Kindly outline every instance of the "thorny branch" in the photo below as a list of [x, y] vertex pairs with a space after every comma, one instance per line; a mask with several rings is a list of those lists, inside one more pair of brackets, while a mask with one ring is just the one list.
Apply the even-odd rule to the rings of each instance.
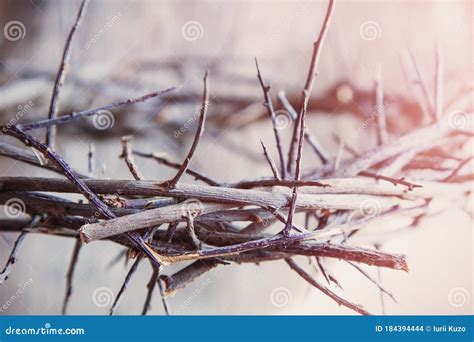
[[[67, 38], [59, 68], [55, 81], [49, 109], [48, 118], [52, 119], [56, 118], [58, 114], [59, 104], [59, 98], [61, 89], [65, 79], [68, 68], [68, 64], [70, 56], [71, 46], [75, 36], [78, 27], [85, 10], [88, 0], [83, 0], [80, 6], [75, 22], [70, 31]], [[48, 126], [45, 141], [47, 146], [54, 148], [56, 128], [55, 126]]]
[[[30, 232], [76, 238], [66, 278], [66, 290], [62, 311], [65, 315], [72, 292], [73, 277], [82, 243], [105, 239], [126, 248], [137, 258], [126, 276], [110, 312], [114, 312], [132, 276], [145, 255], [151, 259], [152, 269], [142, 313], [148, 312], [155, 287], [159, 286], [166, 314], [169, 310], [163, 297], [172, 295], [199, 277], [222, 265], [284, 260], [299, 276], [337, 303], [361, 314], [369, 314], [366, 310], [336, 294], [299, 266], [292, 258], [300, 255], [316, 259], [328, 284], [339, 284], [336, 278], [322, 267], [322, 261], [328, 258], [343, 260], [349, 263], [387, 295], [394, 297], [355, 263], [408, 271], [406, 256], [349, 245], [355, 233], [361, 234], [370, 226], [380, 227], [395, 215], [411, 217], [414, 221], [427, 214], [432, 199], [448, 196], [459, 199], [473, 191], [465, 182], [473, 181], [472, 175], [463, 173], [464, 167], [473, 157], [452, 156], [473, 134], [447, 124], [448, 119], [443, 110], [443, 65], [439, 48], [436, 55], [435, 92], [432, 103], [412, 54], [415, 71], [414, 83], [420, 91], [420, 107], [434, 119], [429, 126], [417, 128], [396, 138], [396, 123], [390, 121], [384, 110], [384, 95], [381, 79], [376, 79], [375, 89], [365, 94], [377, 107], [379, 145], [361, 153], [354, 151], [341, 137], [340, 149], [335, 158], [321, 144], [305, 124], [306, 115], [311, 109], [309, 102], [318, 67], [318, 62], [334, 9], [334, 1], [330, 0], [320, 33], [315, 42], [308, 73], [297, 112], [283, 91], [278, 93], [279, 101], [295, 122], [285, 164], [282, 140], [275, 124], [275, 113], [268, 86], [265, 82], [256, 63], [258, 82], [263, 91], [267, 113], [272, 123], [280, 162], [279, 171], [262, 142], [262, 149], [274, 175], [269, 178], [243, 180], [233, 183], [218, 181], [189, 167], [204, 131], [210, 96], [206, 71], [198, 125], [192, 145], [183, 163], [175, 163], [160, 153], [146, 153], [131, 149], [130, 136], [122, 139], [122, 157], [135, 180], [95, 179], [92, 149], [87, 175], [73, 169], [54, 149], [54, 127], [98, 114], [103, 111], [134, 104], [171, 93], [175, 87], [96, 108], [57, 116], [59, 95], [66, 74], [72, 41], [87, 0], [84, 0], [66, 43], [54, 86], [48, 119], [24, 123], [8, 124], [0, 127], [3, 133], [16, 138], [34, 149], [35, 153], [1, 142], [0, 155], [62, 175], [67, 179], [34, 177], [0, 177], [0, 203], [7, 206], [12, 197], [25, 203], [25, 216], [13, 219], [0, 219], [0, 232], [19, 232], [5, 267], [0, 276], [0, 285], [8, 277], [25, 236]], [[152, 159], [178, 171], [171, 180], [145, 180], [133, 156]], [[322, 162], [322, 166], [303, 172], [302, 153], [306, 141]], [[436, 170], [431, 159], [450, 162], [435, 167], [441, 174], [435, 179], [410, 181], [410, 172], [419, 169]], [[83, 194], [90, 203], [79, 203], [44, 193], [50, 192]], [[192, 262], [174, 274], [162, 275], [162, 266], [185, 262]], [[27, 132], [39, 128], [48, 128], [47, 144], [43, 143]], [[304, 231], [293, 223], [294, 217], [300, 214], [306, 218]], [[180, 180], [185, 173], [205, 184], [184, 183]], [[182, 93], [173, 100], [188, 102], [198, 98]], [[225, 103], [242, 106], [247, 105], [236, 95]], [[278, 234], [270, 234], [270, 227], [282, 224], [285, 228]], [[368, 203], [375, 204], [375, 215], [365, 208]], [[441, 139], [447, 142], [443, 149], [434, 149]], [[353, 155], [349, 158], [343, 159], [344, 147]], [[457, 101], [446, 101], [452, 107]], [[168, 229], [161, 228], [165, 222]]]

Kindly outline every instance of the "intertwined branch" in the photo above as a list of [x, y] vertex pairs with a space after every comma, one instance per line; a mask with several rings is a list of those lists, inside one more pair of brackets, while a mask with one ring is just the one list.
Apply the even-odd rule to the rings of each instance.
[[[98, 114], [102, 111], [130, 105], [175, 92], [176, 87], [117, 102], [97, 108], [58, 116], [59, 94], [64, 81], [70, 47], [87, 1], [82, 2], [76, 21], [68, 37], [54, 87], [48, 118], [40, 121], [8, 124], [0, 127], [3, 133], [34, 149], [37, 153], [0, 142], [0, 155], [60, 174], [62, 178], [0, 177], [0, 203], [8, 206], [13, 198], [24, 204], [26, 217], [0, 220], [0, 232], [20, 232], [6, 265], [0, 275], [0, 284], [6, 280], [18, 256], [19, 249], [28, 232], [66, 236], [76, 239], [67, 274], [67, 282], [62, 313], [66, 313], [68, 302], [72, 295], [74, 271], [83, 245], [98, 240], [108, 240], [129, 249], [128, 257], [135, 259], [110, 310], [113, 314], [140, 262], [149, 258], [152, 268], [142, 315], [149, 311], [155, 286], [159, 287], [164, 307], [168, 311], [165, 299], [207, 272], [222, 265], [282, 260], [303, 279], [337, 303], [361, 314], [368, 314], [367, 310], [345, 299], [331, 288], [333, 284], [341, 287], [336, 278], [325, 269], [323, 260], [332, 258], [346, 261], [377, 286], [380, 291], [393, 298], [391, 294], [357, 264], [408, 271], [407, 261], [403, 255], [351, 245], [351, 237], [369, 227], [380, 227], [395, 215], [411, 217], [415, 226], [427, 214], [432, 199], [448, 195], [462, 199], [471, 189], [464, 183], [472, 180], [472, 175], [461, 173], [472, 157], [460, 158], [456, 165], [448, 167], [436, 179], [409, 181], [407, 175], [420, 168], [435, 171], [425, 159], [449, 160], [451, 154], [471, 138], [471, 134], [449, 124], [449, 117], [443, 112], [441, 56], [437, 53], [436, 104], [432, 105], [421, 80], [422, 96], [420, 106], [433, 122], [397, 138], [392, 134], [383, 105], [384, 97], [381, 77], [375, 80], [374, 101], [377, 107], [377, 123], [378, 145], [359, 154], [340, 138], [340, 149], [333, 158], [306, 125], [305, 121], [320, 56], [334, 10], [334, 1], [330, 0], [321, 30], [315, 42], [307, 78], [299, 103], [299, 108], [295, 109], [283, 92], [278, 93], [279, 101], [295, 123], [285, 159], [284, 140], [277, 128], [275, 109], [270, 92], [257, 64], [257, 80], [263, 91], [264, 104], [273, 127], [279, 163], [274, 162], [269, 149], [262, 142], [263, 154], [271, 169], [272, 177], [228, 183], [216, 180], [191, 167], [193, 157], [205, 130], [210, 94], [208, 72], [204, 76], [202, 98], [198, 125], [190, 150], [182, 163], [177, 163], [159, 152], [146, 152], [133, 149], [131, 136], [123, 137], [121, 155], [134, 180], [105, 180], [94, 177], [92, 148], [89, 154], [89, 166], [87, 174], [73, 169], [54, 149], [55, 127]], [[146, 180], [135, 157], [150, 159], [178, 171], [171, 180]], [[328, 286], [322, 285], [316, 277], [297, 263], [297, 256], [314, 258]], [[302, 153], [306, 142], [323, 163], [320, 167], [303, 170]], [[46, 193], [74, 193], [83, 195], [88, 202], [75, 202]], [[171, 276], [162, 274], [165, 265], [192, 262]], [[45, 129], [49, 132], [45, 143], [37, 139], [30, 131]], [[197, 182], [187, 183], [181, 180], [185, 174], [192, 176]], [[444, 154], [436, 145], [441, 139], [446, 142]], [[277, 234], [268, 233], [273, 225], [281, 226]], [[298, 214], [305, 217], [304, 224], [296, 223]], [[350, 151], [351, 158], [343, 158], [344, 150]]]

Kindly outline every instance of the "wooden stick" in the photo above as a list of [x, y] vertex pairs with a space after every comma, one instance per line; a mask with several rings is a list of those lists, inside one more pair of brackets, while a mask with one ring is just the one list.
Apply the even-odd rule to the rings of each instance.
[[[309, 128], [305, 128], [304, 136], [306, 141], [316, 154], [319, 158], [323, 164], [326, 164], [330, 159], [329, 153], [325, 150], [316, 137], [310, 132]], [[278, 94], [278, 98], [283, 106], [291, 116], [294, 121], [296, 122], [298, 115], [296, 111], [288, 100], [284, 91], [280, 91]]]
[[332, 299], [337, 303], [363, 315], [370, 315], [370, 313], [364, 309], [359, 305], [354, 304], [337, 295], [329, 289], [319, 283], [291, 259], [289, 258], [285, 260], [292, 270], [293, 270], [309, 283], [316, 288]]
[[137, 167], [132, 154], [131, 151], [131, 144], [130, 142], [132, 138], [131, 136], [123, 136], [121, 142], [122, 140], [122, 152], [119, 158], [124, 159], [124, 160], [129, 170], [132, 174], [135, 179], [138, 180], [142, 180], [146, 179], [144, 177]]
[[[305, 86], [302, 93], [301, 104], [301, 110], [298, 117], [297, 124], [299, 131], [299, 136], [297, 140], [297, 146], [298, 144], [295, 171], [295, 177], [293, 178], [297, 181], [300, 180], [301, 172], [301, 163], [304, 140], [305, 122], [305, 118], [307, 110], [309, 98], [314, 82], [317, 70], [321, 49], [328, 29], [334, 6], [334, 0], [329, 0], [329, 4], [324, 22], [318, 38], [314, 44], [314, 48], [311, 62]], [[284, 230], [284, 234], [288, 235], [291, 229], [296, 206], [297, 194], [297, 187], [294, 187], [290, 203], [290, 208], [286, 225]], [[294, 143], [296, 134], [296, 130], [295, 129], [292, 144]], [[290, 152], [293, 150], [290, 146]]]
[[294, 127], [294, 129], [288, 156], [288, 170], [291, 175], [293, 172], [293, 166], [298, 158], [295, 159], [296, 147], [300, 145], [298, 141], [298, 133], [300, 137], [304, 135], [305, 128], [304, 125], [304, 117], [306, 114], [308, 102], [314, 82], [317, 71], [321, 48], [323, 44], [330, 22], [333, 13], [335, 0], [329, 0], [329, 4], [323, 24], [317, 40], [315, 42], [312, 56], [304, 90], [303, 89], [301, 100], [301, 109], [297, 119], [297, 123]]
[[[59, 100], [60, 92], [64, 82], [67, 73], [70, 56], [71, 47], [75, 36], [75, 34], [85, 10], [88, 0], [83, 0], [81, 4], [75, 21], [68, 35], [63, 51], [62, 57], [56, 77], [51, 99], [48, 116], [49, 119], [53, 119], [57, 117], [59, 104]], [[46, 145], [54, 149], [56, 128], [55, 126], [47, 126], [46, 140], [45, 141]]]
[[[260, 71], [258, 63], [257, 58], [255, 58], [255, 63], [257, 71], [257, 76], [263, 92], [265, 101], [264, 106], [267, 110], [271, 120], [272, 125], [276, 143], [278, 153], [280, 162], [280, 172], [283, 179], [287, 178], [286, 177], [285, 163], [281, 141], [281, 139], [276, 120], [276, 116], [271, 97], [270, 92], [271, 87], [265, 83]], [[266, 152], [263, 153], [267, 156]], [[264, 151], [266, 150], [264, 147]]]
[[[149, 158], [154, 160], [161, 164], [168, 166], [175, 169], [180, 169], [181, 164], [173, 162], [166, 158], [164, 154], [156, 153], [145, 153], [134, 150], [133, 149], [132, 153], [138, 156], [145, 158]], [[219, 186], [221, 183], [214, 180], [210, 178], [202, 173], [192, 169], [188, 167], [186, 170], [186, 173], [194, 177], [195, 179], [200, 180], [209, 185], [214, 186]]]
[[2, 285], [8, 278], [13, 266], [17, 260], [17, 254], [19, 251], [27, 234], [28, 234], [28, 231], [26, 231], [22, 230], [16, 239], [14, 243], [14, 245], [9, 257], [3, 269], [0, 273], [0, 285]]
[[77, 237], [72, 254], [66, 277], [66, 290], [62, 308], [62, 315], [65, 315], [67, 310], [68, 304], [73, 291], [73, 287], [72, 287], [75, 268], [77, 264], [80, 251], [82, 246], [82, 242], [79, 237]]
[[[92, 116], [104, 111], [109, 111], [116, 108], [130, 105], [146, 101], [149, 99], [165, 95], [177, 89], [179, 87], [173, 87], [163, 90], [150, 93], [136, 98], [128, 99], [112, 103], [98, 108], [77, 112], [66, 114], [56, 118], [41, 120], [29, 123], [18, 125], [18, 129], [19, 128], [25, 131], [53, 126], [56, 125], [68, 123], [91, 116]], [[6, 131], [10, 128], [6, 126], [0, 126], [0, 130]]]
[[190, 150], [186, 158], [177, 173], [174, 177], [169, 183], [169, 188], [174, 188], [182, 176], [186, 171], [190, 163], [204, 130], [206, 115], [209, 104], [208, 73], [206, 70], [203, 80], [204, 88], [201, 108], [200, 111], [200, 118], [194, 140]]
[[115, 312], [115, 310], [122, 296], [126, 290], [128, 286], [128, 284], [133, 275], [136, 271], [140, 262], [141, 262], [142, 256], [137, 256], [136, 260], [135, 261], [132, 265], [127, 274], [121, 286], [109, 311], [109, 315], [112, 316]]
[[275, 163], [272, 158], [269, 154], [267, 149], [265, 145], [261, 139], [260, 141], [263, 151], [263, 153], [271, 169], [275, 179], [280, 180], [281, 180], [281, 177], [275, 164]]

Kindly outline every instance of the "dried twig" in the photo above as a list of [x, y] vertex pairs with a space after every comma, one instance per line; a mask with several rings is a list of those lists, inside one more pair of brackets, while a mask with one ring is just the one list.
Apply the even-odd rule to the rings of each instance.
[[332, 299], [337, 303], [363, 315], [369, 315], [371, 314], [360, 306], [352, 303], [337, 295], [329, 289], [319, 283], [291, 259], [289, 258], [285, 260], [292, 270], [293, 270], [309, 283], [316, 288]]
[[129, 170], [132, 174], [136, 180], [142, 180], [146, 179], [144, 177], [139, 170], [133, 158], [131, 151], [130, 143], [129, 143], [132, 137], [130, 136], [124, 136], [126, 137], [122, 137], [122, 152], [120, 156], [121, 159], [124, 159], [125, 163], [126, 163]]
[[[149, 99], [165, 95], [177, 89], [177, 87], [172, 87], [162, 91], [158, 91], [154, 92], [135, 98], [120, 101], [107, 105], [93, 109], [77, 112], [66, 114], [56, 118], [41, 120], [29, 123], [18, 125], [18, 129], [19, 128], [25, 131], [42, 128], [48, 127], [56, 125], [68, 123], [84, 118], [98, 114], [105, 111], [109, 111], [116, 108], [130, 105], [146, 101]], [[1, 126], [0, 130], [6, 131], [10, 128], [7, 126]]]
[[378, 287], [380, 291], [386, 294], [396, 303], [398, 302], [396, 300], [392, 293], [389, 292], [379, 284], [379, 282], [371, 277], [368, 273], [355, 263], [348, 261], [348, 263], [352, 266], [368, 279], [370, 281]]
[[[82, 17], [85, 11], [88, 0], [83, 0], [81, 4], [75, 21], [68, 35], [63, 51], [62, 58], [60, 64], [59, 69], [57, 73], [51, 99], [48, 116], [49, 119], [53, 119], [57, 117], [58, 112], [60, 91], [65, 79], [68, 68], [68, 65], [72, 43], [74, 39], [76, 31], [80, 23]], [[48, 126], [46, 136], [46, 145], [54, 149], [56, 126]]]
[[27, 234], [28, 234], [28, 231], [21, 231], [14, 243], [14, 245], [6, 264], [3, 269], [0, 273], [0, 285], [2, 285], [5, 280], [7, 280], [11, 271], [13, 266], [17, 260], [17, 254], [19, 251]]
[[[279, 133], [277, 121], [276, 116], [271, 97], [270, 92], [271, 87], [265, 83], [260, 71], [258, 63], [257, 58], [255, 58], [255, 63], [257, 71], [257, 76], [263, 91], [265, 101], [264, 106], [266, 107], [271, 120], [277, 148], [280, 162], [280, 170], [282, 178], [285, 179], [286, 177], [285, 163], [281, 141], [280, 133]], [[267, 156], [266, 152], [263, 153]], [[266, 150], [264, 146], [264, 151]]]
[[[316, 137], [311, 132], [308, 128], [305, 128], [304, 136], [306, 141], [320, 159], [323, 164], [327, 163], [330, 159], [329, 153], [325, 150]], [[297, 113], [291, 104], [288, 100], [284, 91], [280, 91], [278, 94], [278, 97], [281, 103], [290, 115], [293, 120], [296, 121], [298, 117]]]
[[265, 145], [261, 139], [260, 141], [263, 151], [263, 153], [271, 169], [275, 179], [280, 180], [281, 180], [281, 177], [275, 164], [275, 163], [269, 154], [267, 149]]
[[141, 262], [142, 256], [137, 256], [136, 260], [135, 261], [130, 268], [126, 276], [124, 281], [121, 286], [109, 311], [109, 315], [113, 315], [118, 304], [122, 296], [126, 290], [129, 282], [133, 275], [136, 271], [140, 262]]
[[[300, 102], [300, 107], [301, 107], [293, 133], [288, 158], [288, 170], [291, 175], [293, 173], [294, 165], [297, 160], [302, 158], [295, 157], [295, 153], [301, 154], [299, 145], [302, 145], [302, 137], [304, 134], [305, 129], [304, 120], [308, 106], [308, 102], [314, 82], [317, 71], [321, 48], [323, 44], [330, 22], [334, 7], [335, 0], [329, 0], [328, 8], [326, 14], [322, 27], [317, 40], [315, 42], [309, 70], [308, 73], [305, 85]], [[298, 133], [300, 138], [298, 140]]]
[[200, 118], [194, 140], [190, 150], [186, 158], [176, 174], [173, 179], [169, 181], [169, 187], [174, 188], [182, 176], [186, 171], [197, 147], [199, 142], [199, 140], [203, 133], [204, 129], [205, 122], [207, 110], [209, 105], [209, 93], [208, 76], [208, 72], [206, 71], [203, 79], [204, 87], [201, 109], [200, 110]]
[[[334, 6], [334, 0], [329, 0], [329, 4], [324, 22], [318, 38], [314, 44], [314, 48], [309, 71], [304, 89], [302, 93], [301, 104], [301, 110], [299, 114], [296, 127], [293, 133], [292, 146], [295, 143], [296, 131], [299, 130], [299, 137], [297, 140], [297, 155], [296, 160], [295, 175], [294, 179], [297, 181], [300, 180], [301, 172], [301, 163], [304, 139], [305, 123], [305, 118], [310, 94], [314, 83], [321, 49], [323, 43], [328, 29]], [[288, 235], [292, 226], [292, 222], [295, 211], [297, 195], [297, 187], [294, 186], [291, 200], [287, 223], [284, 230], [284, 234]], [[294, 150], [290, 146], [290, 153]], [[293, 156], [289, 156], [289, 160], [291, 160]]]
[[[74, 186], [76, 188], [89, 200], [96, 206], [100, 214], [101, 214], [107, 218], [114, 218], [115, 216], [110, 210], [99, 198], [95, 193], [91, 191], [84, 181], [77, 176], [67, 162], [54, 151], [21, 129], [14, 125], [8, 129], [5, 133], [13, 136], [22, 141], [27, 146], [32, 146], [46, 156], [62, 170], [64, 174]], [[157, 262], [151, 249], [146, 245], [138, 234], [134, 232], [127, 233], [127, 236], [154, 261]]]
[[77, 237], [72, 254], [66, 277], [66, 290], [62, 308], [62, 315], [65, 315], [67, 310], [68, 304], [73, 291], [73, 287], [72, 287], [75, 268], [77, 264], [80, 251], [82, 246], [82, 242], [79, 237]]
[[[161, 164], [168, 166], [175, 169], [180, 169], [181, 164], [177, 163], [171, 161], [166, 158], [164, 154], [156, 153], [145, 153], [134, 150], [133, 149], [132, 153], [138, 156], [145, 158], [149, 158], [154, 160]], [[222, 184], [210, 178], [202, 173], [192, 169], [188, 167], [186, 170], [186, 173], [194, 177], [195, 179], [200, 180], [209, 185], [213, 186], [217, 186]]]

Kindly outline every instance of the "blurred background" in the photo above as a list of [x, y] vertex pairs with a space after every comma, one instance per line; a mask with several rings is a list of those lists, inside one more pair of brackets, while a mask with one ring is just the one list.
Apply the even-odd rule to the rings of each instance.
[[[94, 173], [101, 178], [129, 179], [130, 175], [123, 161], [119, 159], [121, 135], [134, 135], [133, 145], [142, 152], [166, 152], [174, 161], [182, 160], [191, 144], [197, 121], [188, 121], [199, 108], [204, 70], [210, 69], [211, 106], [206, 131], [192, 163], [193, 167], [221, 181], [234, 181], [270, 175], [260, 151], [261, 138], [275, 155], [270, 121], [258, 118], [264, 113], [262, 93], [256, 77], [254, 57], [258, 58], [263, 77], [271, 84], [274, 100], [279, 90], [284, 90], [290, 100], [297, 99], [304, 85], [314, 40], [319, 32], [327, 6], [326, 1], [126, 1], [91, 0], [73, 45], [69, 71], [61, 97], [60, 112], [94, 108], [117, 100], [139, 96], [155, 90], [181, 85], [179, 91], [166, 98], [151, 101], [118, 111], [101, 121], [91, 119], [58, 127], [58, 150], [75, 168], [86, 172], [89, 143], [95, 144], [96, 162]], [[435, 45], [440, 44], [444, 62], [444, 97], [449, 100], [465, 87], [472, 86], [473, 64], [472, 1], [338, 1], [321, 57], [307, 124], [327, 149], [335, 155], [337, 147], [336, 133], [361, 152], [375, 145], [375, 132], [371, 129], [357, 131], [372, 112], [374, 105], [363, 96], [373, 90], [374, 77], [381, 72], [388, 101], [386, 112], [390, 119], [403, 122], [400, 134], [420, 124], [419, 113], [399, 106], [391, 98], [403, 97], [416, 102], [409, 80], [411, 50], [429, 93], [434, 94]], [[360, 238], [358, 245], [370, 247], [376, 244], [384, 251], [407, 254], [410, 269], [408, 273], [367, 267], [363, 268], [395, 296], [397, 303], [385, 296], [383, 300], [386, 314], [472, 314], [472, 226], [472, 196], [467, 204], [452, 203], [450, 208], [424, 219], [418, 227]], [[80, 1], [38, 0], [2, 1], [0, 5], [0, 116], [3, 125], [16, 113], [21, 113], [21, 123], [46, 117], [52, 88], [66, 38], [77, 12]], [[231, 265], [214, 269], [168, 300], [171, 314], [349, 314], [348, 310], [340, 307], [301, 280], [281, 261], [254, 265]], [[60, 314], [66, 280], [65, 276], [74, 242], [70, 239], [29, 234], [26, 239], [10, 277], [0, 288], [0, 306], [9, 303], [0, 314]], [[94, 305], [93, 292], [104, 287], [116, 293], [120, 287], [130, 264], [112, 262], [123, 249], [109, 242], [95, 242], [82, 249], [76, 271], [73, 294], [68, 312], [72, 314], [105, 314], [109, 308]], [[347, 263], [331, 259], [325, 265], [345, 289], [339, 293], [375, 313], [383, 313], [379, 290]], [[118, 309], [117, 314], [140, 314], [151, 269], [147, 263], [142, 263]], [[43, 170], [0, 158], [0, 176], [53, 176]], [[146, 159], [136, 159], [147, 179], [165, 180], [174, 174], [172, 170]], [[7, 260], [16, 235], [11, 233], [0, 233], [0, 266]], [[164, 314], [159, 295], [155, 293], [150, 314]], [[319, 161], [309, 153], [303, 159], [307, 169], [319, 166]], [[407, 223], [394, 221], [389, 224], [401, 226]], [[4, 142], [15, 143], [12, 139], [1, 137]], [[168, 274], [182, 265], [164, 271]]]

